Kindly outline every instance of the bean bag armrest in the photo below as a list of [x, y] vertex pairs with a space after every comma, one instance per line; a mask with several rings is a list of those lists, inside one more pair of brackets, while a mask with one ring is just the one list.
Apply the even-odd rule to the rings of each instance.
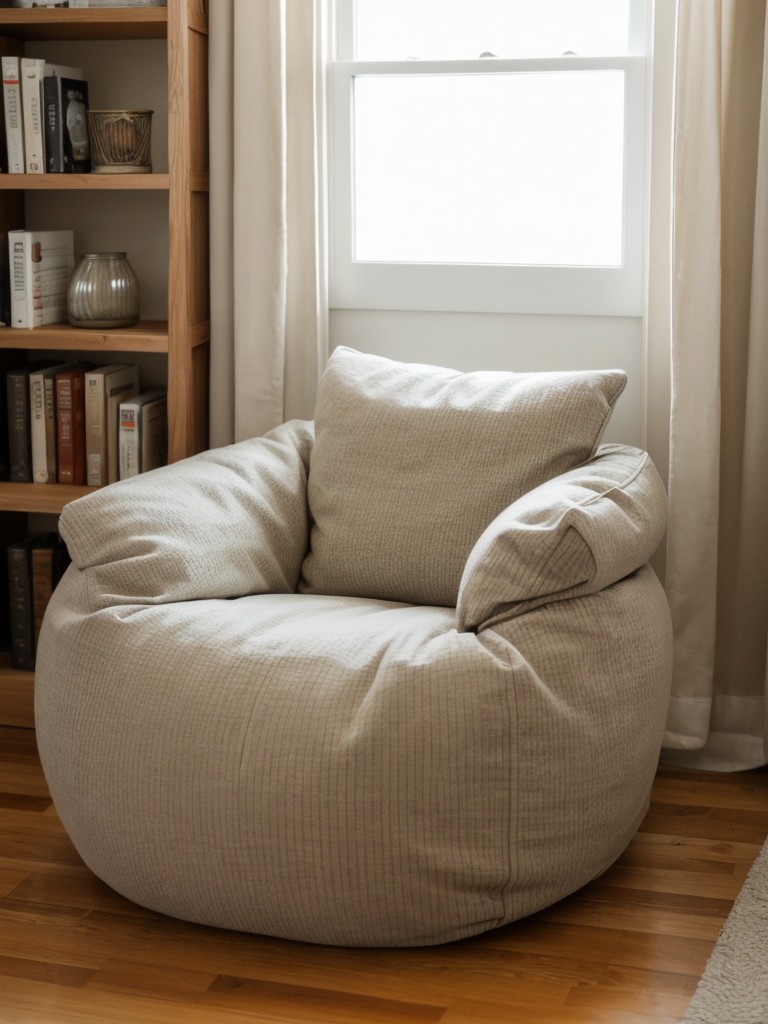
[[457, 628], [464, 632], [483, 630], [550, 602], [594, 593], [634, 572], [650, 558], [660, 542], [666, 526], [667, 502], [666, 490], [648, 454], [627, 446], [603, 445], [590, 461], [549, 481], [522, 496], [499, 515], [478, 539], [465, 565], [458, 596]]
[[58, 523], [74, 565], [85, 574], [92, 609], [128, 604], [156, 604], [196, 599], [229, 598], [256, 593], [294, 592], [308, 545], [307, 476], [313, 437], [312, 423], [293, 420], [258, 438], [215, 449], [109, 486], [66, 505]]

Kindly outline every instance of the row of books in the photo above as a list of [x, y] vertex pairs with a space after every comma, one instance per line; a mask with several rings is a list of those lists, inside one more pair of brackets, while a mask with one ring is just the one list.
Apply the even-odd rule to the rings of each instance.
[[8, 459], [8, 479], [13, 482], [54, 483], [102, 486], [163, 465], [167, 462], [167, 399], [163, 391], [140, 391], [139, 367], [131, 364], [115, 364], [98, 367], [86, 361], [68, 363], [47, 359], [25, 364], [6, 372]]
[[49, 532], [36, 534], [10, 544], [6, 549], [8, 614], [10, 633], [11, 664], [15, 669], [34, 670], [36, 652], [42, 620], [52, 593], [70, 561], [66, 546], [58, 534]]
[[86, 114], [88, 107], [88, 84], [80, 67], [53, 64], [37, 57], [2, 55], [2, 65], [4, 118], [7, 153], [7, 172], [12, 173], [84, 173], [91, 170], [90, 147]]

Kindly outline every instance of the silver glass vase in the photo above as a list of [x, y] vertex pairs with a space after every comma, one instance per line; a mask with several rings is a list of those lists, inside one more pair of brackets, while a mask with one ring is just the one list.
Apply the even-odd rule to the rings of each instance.
[[72, 327], [99, 329], [129, 327], [139, 320], [139, 292], [138, 281], [125, 252], [85, 253], [72, 273], [67, 290], [67, 318]]

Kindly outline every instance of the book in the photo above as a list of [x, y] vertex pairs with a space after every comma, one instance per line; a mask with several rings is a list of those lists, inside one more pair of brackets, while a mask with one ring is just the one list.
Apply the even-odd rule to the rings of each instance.
[[7, 414], [9, 458], [9, 479], [13, 482], [32, 482], [30, 395], [29, 378], [32, 373], [54, 365], [55, 360], [43, 359], [12, 368], [6, 374]]
[[10, 651], [11, 647], [10, 608], [8, 563], [7, 539], [6, 543], [0, 544], [0, 590], [0, 651]]
[[45, 384], [46, 377], [51, 378], [64, 363], [58, 363], [52, 367], [36, 370], [29, 374], [29, 401], [31, 468], [32, 481], [39, 483], [52, 483], [56, 481], [55, 442], [55, 421], [52, 414], [54, 409], [49, 409], [46, 403]]
[[35, 665], [35, 649], [34, 616], [32, 582], [32, 552], [34, 548], [52, 543], [52, 535], [47, 533], [34, 535], [12, 543], [7, 548], [9, 606], [10, 604], [11, 663], [14, 668], [25, 670], [33, 670]]
[[119, 479], [118, 434], [119, 426], [119, 407], [121, 402], [135, 397], [139, 392], [139, 369], [136, 365], [119, 364], [95, 368], [85, 374], [85, 441], [86, 449], [87, 485], [101, 486]]
[[66, 294], [69, 278], [74, 268], [74, 238], [72, 230], [33, 231], [18, 229], [8, 232], [8, 238], [11, 281], [11, 326], [19, 328], [31, 328], [66, 320]]
[[91, 168], [89, 139], [87, 127], [88, 85], [79, 68], [71, 68], [67, 71], [79, 71], [79, 75], [68, 75], [57, 73], [46, 74], [43, 81], [44, 134], [46, 157], [46, 170], [51, 173], [88, 173]]
[[31, 570], [31, 589], [33, 646], [36, 653], [42, 622], [50, 599], [70, 560], [66, 546], [60, 536], [54, 533], [43, 536], [41, 540], [30, 547]]
[[30, 374], [29, 381], [30, 395], [30, 432], [32, 479], [34, 483], [57, 483], [55, 388], [55, 374], [61, 371], [77, 367], [80, 363], [59, 361], [48, 367], [36, 370]]
[[[0, 480], [6, 481], [10, 479], [9, 427], [8, 408], [8, 399], [7, 386], [0, 386]], [[0, 591], [3, 589], [0, 584]], [[0, 545], [0, 550], [2, 550], [2, 545]]]
[[151, 391], [139, 395], [129, 401], [120, 403], [119, 450], [120, 479], [126, 479], [165, 464], [167, 460], [167, 399], [165, 393], [158, 391]]
[[43, 173], [47, 170], [46, 137], [46, 112], [44, 90], [44, 84], [46, 77], [82, 79], [82, 68], [48, 63], [42, 58], [26, 56], [20, 59], [20, 74], [25, 165], [26, 173]]
[[1, 60], [3, 83], [4, 117], [6, 133], [7, 159], [7, 173], [24, 173], [26, 168], [24, 148], [22, 101], [19, 57], [7, 55], [3, 55]]
[[42, 111], [42, 88], [45, 66], [45, 59], [25, 56], [20, 58], [20, 73], [25, 163], [26, 173], [44, 173], [45, 169], [44, 137]]
[[55, 378], [56, 421], [57, 427], [57, 479], [59, 483], [84, 485], [86, 481], [84, 383], [85, 372], [93, 368], [92, 363], [83, 363], [76, 367], [58, 372]]
[[[0, 247], [0, 326], [11, 326], [11, 276], [9, 246], [3, 243]], [[4, 157], [5, 151], [4, 144], [1, 151]], [[0, 118], [0, 125], [3, 119]]]
[[34, 649], [33, 622], [31, 598], [31, 578], [29, 548], [32, 538], [26, 538], [7, 546], [9, 604], [11, 637], [11, 663], [14, 668], [31, 671], [34, 667]]

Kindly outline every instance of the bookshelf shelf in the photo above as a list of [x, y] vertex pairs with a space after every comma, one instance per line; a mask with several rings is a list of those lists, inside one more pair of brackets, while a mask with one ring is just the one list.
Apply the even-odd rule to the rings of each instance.
[[[131, 328], [111, 331], [81, 330], [62, 323], [29, 330], [0, 327], [0, 373], [40, 354], [93, 358], [104, 352], [103, 362], [138, 362], [162, 380], [168, 396], [168, 458], [173, 462], [206, 448], [208, 441], [208, 362], [209, 358], [207, 58], [208, 28], [202, 0], [169, 0], [166, 7], [75, 9], [0, 9], [0, 54], [37, 56], [86, 69], [92, 53], [99, 83], [90, 98], [91, 106], [132, 106], [137, 87], [144, 89], [140, 106], [156, 109], [153, 131], [162, 130], [158, 174], [0, 174], [0, 243], [7, 245], [5, 233], [11, 229], [61, 225], [75, 228], [76, 252], [86, 250], [77, 233], [80, 222], [83, 237], [98, 238], [100, 250], [123, 250], [131, 228], [152, 257], [151, 301], [144, 319]], [[0, 544], [6, 544], [38, 528], [34, 516], [57, 516], [67, 503], [93, 489], [66, 485], [0, 482]], [[0, 724], [32, 725], [33, 674], [11, 669], [9, 658], [0, 653]], [[146, 66], [154, 73], [136, 79], [136, 68]], [[118, 58], [112, 63], [102, 55], [107, 51]]]
[[58, 484], [45, 484], [0, 482], [0, 505], [4, 510], [28, 513], [59, 514], [66, 504], [96, 489], [92, 487]]
[[170, 186], [170, 176], [166, 174], [129, 174], [119, 175], [85, 174], [15, 174], [1, 173], [0, 178], [0, 190], [85, 191], [121, 191], [128, 190], [167, 191]]
[[135, 326], [108, 331], [88, 330], [72, 327], [66, 324], [55, 324], [33, 329], [0, 328], [0, 349], [41, 350], [103, 352], [168, 352], [168, 321], [141, 321]]
[[[49, 40], [165, 39], [168, 31], [168, 7], [148, 8], [5, 10], [1, 12], [0, 23], [4, 35], [15, 38], [34, 41]], [[171, 4], [184, 0], [170, 0]]]

